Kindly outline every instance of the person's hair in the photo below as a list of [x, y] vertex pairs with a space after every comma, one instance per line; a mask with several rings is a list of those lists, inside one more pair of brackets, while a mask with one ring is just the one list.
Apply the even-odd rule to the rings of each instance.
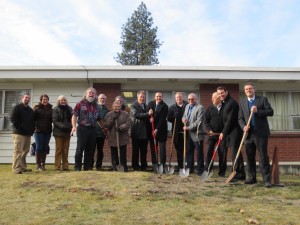
[[99, 94], [98, 97], [98, 99], [101, 98], [102, 95], [106, 100], [107, 98], [105, 94]]
[[88, 92], [90, 90], [92, 90], [95, 94], [97, 97], [97, 90], [95, 88], [91, 87], [89, 87], [86, 91], [82, 99], [83, 100], [85, 100]]
[[178, 95], [184, 96], [184, 93], [182, 92], [177, 92], [176, 91], [175, 96]]
[[216, 96], [217, 98], [221, 98], [220, 97], [217, 92], [213, 92], [212, 96]]
[[252, 87], [255, 88], [255, 86], [253, 82], [246, 82], [244, 85], [244, 87], [248, 85], [254, 86]]
[[49, 102], [49, 96], [46, 94], [42, 94], [40, 97], [40, 102], [41, 102], [43, 98], [47, 98]]
[[154, 96], [155, 98], [156, 94], [161, 94], [162, 98], [163, 97], [163, 93], [158, 91], [159, 92], [156, 92]]
[[225, 86], [219, 86], [219, 88], [218, 86], [216, 90], [225, 90], [223, 91], [227, 92], [227, 90]]
[[145, 96], [146, 92], [145, 90], [140, 90], [137, 92], [137, 96], [141, 95], [139, 94], [144, 94]]
[[194, 93], [190, 93], [189, 96], [191, 95], [196, 99], [194, 100], [198, 100], [198, 98], [196, 94]]
[[119, 102], [121, 101], [115, 100], [112, 105], [113, 107], [115, 104], [119, 104], [120, 106], [123, 105]]
[[57, 100], [57, 106], [60, 105], [60, 100], [65, 99], [66, 103], [66, 105], [68, 105], [68, 101], [66, 97], [64, 95], [60, 95]]

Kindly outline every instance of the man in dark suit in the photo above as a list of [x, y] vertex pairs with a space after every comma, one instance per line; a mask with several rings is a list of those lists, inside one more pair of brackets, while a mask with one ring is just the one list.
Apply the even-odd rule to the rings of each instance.
[[[229, 91], [223, 86], [217, 87], [217, 92], [220, 97], [222, 101], [223, 115], [223, 119], [224, 127], [219, 137], [222, 141], [225, 137], [227, 144], [227, 146], [231, 148], [232, 154], [232, 163], [235, 160], [238, 150], [242, 137], [242, 131], [239, 125], [238, 120], [239, 105], [236, 100], [231, 97]], [[236, 182], [239, 180], [245, 180], [245, 176], [243, 158], [241, 153], [237, 159], [236, 166], [236, 176], [230, 182]]]
[[[156, 92], [155, 95], [154, 100], [148, 103], [149, 115], [153, 115], [154, 116], [150, 118], [150, 122], [154, 121], [154, 130], [152, 134], [156, 139], [156, 143], [159, 147], [160, 159], [160, 163], [164, 166], [165, 166], [166, 160], [166, 145], [168, 129], [167, 122], [168, 106], [163, 100], [163, 94], [160, 92]], [[152, 160], [152, 165], [158, 164], [158, 160], [155, 153], [154, 144], [153, 138], [150, 138], [150, 144]]]
[[[265, 183], [265, 187], [271, 187], [271, 175], [270, 168], [269, 159], [267, 151], [268, 142], [268, 138], [270, 134], [269, 126], [267, 116], [273, 116], [273, 110], [267, 98], [263, 96], [259, 96], [255, 95], [255, 87], [253, 83], [249, 82], [244, 85], [244, 89], [247, 99], [241, 100], [240, 104], [239, 117], [239, 125], [244, 131], [249, 133], [245, 141], [246, 154], [247, 158], [247, 179], [244, 184], [253, 184], [257, 182], [256, 177], [256, 159], [255, 161], [256, 149], [257, 149], [259, 153], [260, 169], [262, 173], [263, 179]], [[249, 128], [247, 125], [247, 122], [249, 118], [251, 110], [253, 113]]]

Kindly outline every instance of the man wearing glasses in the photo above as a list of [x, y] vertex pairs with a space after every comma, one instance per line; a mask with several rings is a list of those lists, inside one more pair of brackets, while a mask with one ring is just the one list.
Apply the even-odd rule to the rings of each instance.
[[[197, 155], [198, 175], [201, 176], [204, 171], [204, 162], [203, 143], [204, 135], [203, 137], [204, 127], [204, 119], [205, 109], [202, 105], [198, 103], [197, 97], [195, 93], [190, 93], [188, 96], [188, 100], [189, 104], [185, 108], [184, 114], [182, 120], [184, 124], [183, 130], [187, 131], [187, 166], [190, 170], [190, 173], [193, 173], [194, 169], [194, 149], [196, 148]], [[202, 135], [199, 134], [202, 133]]]

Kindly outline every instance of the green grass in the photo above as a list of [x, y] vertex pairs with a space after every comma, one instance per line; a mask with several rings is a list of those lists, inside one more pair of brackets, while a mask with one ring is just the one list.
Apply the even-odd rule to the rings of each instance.
[[[193, 174], [186, 178], [181, 178], [178, 174], [168, 175], [158, 175], [147, 172], [133, 172], [123, 173], [106, 171], [102, 172], [95, 171], [81, 172], [57, 172], [51, 169], [43, 172], [34, 171], [20, 175], [12, 174], [10, 165], [0, 165], [0, 196], [1, 201], [0, 208], [0, 224], [130, 224], [248, 224], [247, 219], [255, 219], [261, 224], [299, 224], [300, 218], [300, 176], [281, 175], [280, 180], [286, 187], [266, 189], [262, 182], [249, 186], [241, 183], [225, 185], [225, 179], [213, 177], [204, 183], [200, 183], [199, 177]], [[29, 168], [35, 168], [32, 164]]]

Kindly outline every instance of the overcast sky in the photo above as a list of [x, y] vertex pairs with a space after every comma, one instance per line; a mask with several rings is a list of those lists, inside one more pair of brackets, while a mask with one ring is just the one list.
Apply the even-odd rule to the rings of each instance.
[[[238, 66], [295, 67], [300, 67], [300, 3], [296, 0], [144, 0], [148, 10], [152, 14], [154, 25], [158, 27], [158, 39], [163, 42], [158, 57], [161, 66]], [[113, 58], [122, 50], [120, 45], [121, 27], [138, 7], [141, 1], [131, 0], [0, 0], [0, 66], [15, 65], [118, 65]]]

